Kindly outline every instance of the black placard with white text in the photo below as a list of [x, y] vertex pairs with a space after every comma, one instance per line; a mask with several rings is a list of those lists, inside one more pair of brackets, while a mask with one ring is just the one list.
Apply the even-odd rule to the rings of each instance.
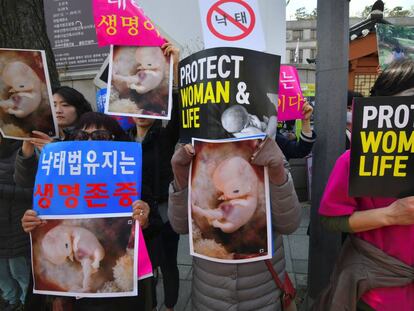
[[384, 97], [356, 98], [353, 108], [353, 119], [351, 149], [350, 182], [349, 195], [355, 197], [369, 196], [386, 197], [403, 197], [414, 195], [414, 97]]
[[186, 58], [180, 62], [179, 70], [181, 137], [181, 142], [190, 142], [192, 137], [211, 139], [229, 138], [234, 137], [239, 138], [264, 133], [274, 135], [268, 131], [274, 131], [276, 122], [278, 91], [278, 81], [280, 65], [280, 56], [239, 48], [214, 48], [198, 52]]

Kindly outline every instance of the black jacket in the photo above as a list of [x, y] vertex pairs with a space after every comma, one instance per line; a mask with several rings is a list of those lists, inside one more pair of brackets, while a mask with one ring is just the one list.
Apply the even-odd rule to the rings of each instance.
[[21, 145], [21, 141], [10, 140], [3, 138], [0, 143], [0, 258], [11, 258], [30, 255], [30, 249], [29, 236], [23, 230], [21, 224], [21, 219], [26, 209], [30, 208], [32, 204], [32, 198], [33, 188], [23, 188], [15, 184], [13, 176], [15, 171], [15, 159], [18, 151]]
[[[160, 120], [156, 120], [147, 133], [142, 143], [142, 200], [148, 203], [151, 208], [151, 212], [149, 216], [150, 225], [143, 233], [148, 246], [151, 258], [153, 259], [151, 255], [157, 252], [150, 241], [152, 238], [160, 232], [162, 225], [162, 221], [158, 212], [158, 204], [168, 201], [168, 190], [169, 184], [173, 179], [173, 175], [171, 165], [171, 159], [175, 149], [175, 146], [179, 138], [179, 125], [177, 101], [177, 97], [175, 93], [173, 109], [171, 115], [171, 119], [165, 128]], [[136, 141], [136, 127], [133, 127], [129, 132], [130, 139]]]
[[288, 160], [292, 158], [302, 158], [308, 155], [312, 150], [313, 145], [316, 139], [316, 135], [314, 131], [312, 131], [312, 137], [305, 136], [302, 132], [298, 141], [296, 140], [290, 140], [282, 134], [278, 132], [276, 135], [276, 141], [281, 150], [286, 158]]

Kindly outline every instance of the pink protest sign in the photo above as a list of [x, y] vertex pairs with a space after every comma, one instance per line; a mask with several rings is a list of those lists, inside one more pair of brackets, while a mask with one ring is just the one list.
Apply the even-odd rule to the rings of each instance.
[[144, 279], [153, 275], [152, 264], [150, 260], [145, 242], [142, 231], [140, 226], [139, 231], [138, 253], [138, 280], [140, 280]]
[[303, 119], [302, 109], [304, 100], [300, 86], [300, 83], [296, 68], [292, 66], [281, 65], [280, 69], [279, 86], [278, 113], [278, 121], [283, 121], [299, 119]]
[[138, 5], [135, 0], [93, 0], [93, 5], [94, 19], [98, 43], [99, 46], [114, 45], [141, 46], [160, 46], [166, 42], [149, 18], [145, 16], [144, 12]]

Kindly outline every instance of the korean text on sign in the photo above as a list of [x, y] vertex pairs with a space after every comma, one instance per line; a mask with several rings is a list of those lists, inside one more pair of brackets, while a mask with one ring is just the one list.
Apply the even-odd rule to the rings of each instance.
[[92, 141], [83, 142], [65, 142], [49, 144], [44, 148], [39, 158], [39, 163], [34, 192], [34, 209], [41, 215], [105, 214], [110, 213], [130, 213], [132, 202], [140, 197], [141, 187], [141, 145], [137, 143]]
[[278, 113], [278, 120], [282, 121], [299, 119], [303, 119], [302, 109], [304, 101], [301, 89], [300, 84], [299, 78], [295, 67], [283, 65], [280, 67], [279, 86]]
[[156, 46], [160, 46], [166, 42], [149, 18], [145, 16], [143, 11], [134, 0], [93, 0], [94, 19], [98, 42], [99, 46], [103, 46], [111, 44], [115, 45]]

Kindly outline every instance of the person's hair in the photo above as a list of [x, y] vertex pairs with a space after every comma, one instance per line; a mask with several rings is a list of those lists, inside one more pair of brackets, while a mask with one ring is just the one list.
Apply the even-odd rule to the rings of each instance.
[[396, 60], [389, 64], [387, 68], [379, 75], [371, 90], [371, 96], [392, 96], [399, 93], [411, 88], [414, 88], [414, 61], [409, 58], [405, 59]]
[[348, 89], [347, 100], [347, 107], [350, 108], [351, 108], [353, 103], [353, 99], [356, 97], [363, 97], [363, 94], [359, 93], [361, 92], [357, 92], [349, 90]]
[[104, 129], [110, 132], [114, 137], [114, 141], [128, 141], [129, 138], [121, 127], [116, 120], [109, 116], [102, 113], [96, 112], [87, 112], [82, 115], [76, 124], [74, 130], [79, 130], [86, 129], [91, 127], [95, 127], [98, 129]]
[[84, 113], [93, 111], [92, 110], [92, 108], [90, 104], [82, 94], [73, 88], [66, 86], [63, 86], [53, 89], [52, 93], [60, 95], [68, 104], [75, 107], [77, 115], [77, 118], [81, 117]]

